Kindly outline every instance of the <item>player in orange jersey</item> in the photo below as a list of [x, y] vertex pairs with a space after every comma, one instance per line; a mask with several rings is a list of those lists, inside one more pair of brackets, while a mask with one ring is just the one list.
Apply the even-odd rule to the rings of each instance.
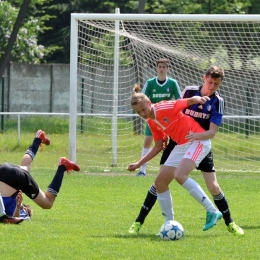
[[205, 131], [194, 119], [182, 113], [183, 109], [193, 104], [203, 104], [210, 98], [196, 96], [186, 99], [182, 99], [175, 101], [163, 101], [156, 104], [152, 104], [149, 98], [144, 94], [139, 92], [140, 88], [137, 84], [134, 89], [135, 93], [131, 96], [131, 106], [142, 118], [146, 120], [152, 132], [154, 138], [155, 144], [148, 154], [139, 161], [128, 166], [128, 171], [133, 171], [157, 155], [163, 149], [163, 138], [165, 134], [177, 143], [175, 149], [173, 150], [164, 164], [160, 166], [160, 171], [155, 181], [159, 204], [166, 221], [174, 219], [174, 213], [172, 205], [172, 199], [168, 184], [174, 179], [186, 189], [192, 197], [202, 205], [211, 216], [210, 221], [205, 223], [203, 230], [207, 230], [215, 225], [218, 220], [222, 217], [222, 213], [216, 209], [206, 194], [202, 189], [199, 184], [189, 177], [190, 172], [197, 167], [209, 152], [211, 148], [211, 141], [207, 138], [204, 140], [195, 140], [191, 142], [187, 139], [187, 135], [191, 132], [196, 133]]

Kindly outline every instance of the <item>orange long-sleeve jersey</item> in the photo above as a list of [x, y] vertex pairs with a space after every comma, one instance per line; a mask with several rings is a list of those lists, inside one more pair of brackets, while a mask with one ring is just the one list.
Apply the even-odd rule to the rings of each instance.
[[205, 130], [191, 117], [183, 114], [182, 111], [184, 108], [188, 107], [188, 101], [184, 99], [180, 99], [176, 101], [170, 100], [172, 101], [162, 101], [158, 103], [152, 105], [155, 115], [155, 119], [148, 119], [147, 122], [153, 135], [154, 140], [156, 141], [163, 138], [164, 134], [169, 136], [179, 145], [184, 144], [188, 142], [185, 138], [189, 131], [196, 132], [205, 132]]

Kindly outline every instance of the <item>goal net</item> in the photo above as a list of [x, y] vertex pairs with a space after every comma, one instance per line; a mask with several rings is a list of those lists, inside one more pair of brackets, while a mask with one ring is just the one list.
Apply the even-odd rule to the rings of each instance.
[[[132, 110], [130, 104], [130, 98], [134, 84], [138, 82], [142, 87], [148, 78], [156, 76], [156, 61], [160, 58], [168, 58], [170, 62], [170, 71], [168, 76], [175, 78], [178, 82], [182, 90], [186, 86], [203, 84], [203, 75], [209, 66], [216, 65], [223, 67], [225, 71], [225, 78], [219, 90], [220, 94], [225, 100], [225, 115], [218, 133], [212, 140], [212, 148], [214, 155], [215, 166], [218, 171], [260, 171], [260, 86], [259, 82], [260, 68], [260, 15], [180, 15], [118, 14], [71, 14], [71, 21], [70, 102], [70, 157], [82, 166], [83, 170], [89, 172], [105, 171], [118, 172], [126, 172], [127, 165], [140, 159], [144, 140], [144, 122]], [[160, 154], [148, 164], [148, 172], [158, 172]]]

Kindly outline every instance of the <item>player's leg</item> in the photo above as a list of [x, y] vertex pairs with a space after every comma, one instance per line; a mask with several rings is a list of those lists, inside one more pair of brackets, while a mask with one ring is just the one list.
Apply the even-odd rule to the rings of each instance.
[[244, 230], [237, 225], [236, 225], [232, 218], [231, 219], [231, 214], [227, 199], [226, 199], [223, 191], [221, 190], [219, 185], [217, 181], [216, 174], [215, 172], [202, 172], [205, 181], [208, 189], [210, 193], [211, 193], [215, 204], [219, 210], [222, 214], [226, 225], [229, 231], [235, 235], [239, 236], [244, 235]]
[[[204, 207], [207, 212], [206, 217], [206, 222], [203, 228], [204, 231], [209, 229], [213, 227], [216, 223], [222, 216], [221, 212], [220, 212], [215, 208], [213, 204], [199, 184], [191, 178], [187, 177], [190, 172], [195, 168], [195, 163], [190, 159], [184, 158], [181, 162], [175, 173], [176, 179], [189, 193], [194, 199]], [[186, 176], [186, 178], [182, 177]]]
[[[136, 220], [130, 228], [128, 233], [138, 233], [144, 222], [145, 217], [148, 215], [151, 209], [155, 203], [157, 198], [158, 198], [159, 203], [162, 211], [163, 216], [164, 216], [166, 221], [175, 219], [174, 218], [174, 213], [172, 203], [172, 198], [168, 185], [174, 178], [174, 171], [175, 169], [176, 168], [162, 165], [160, 167], [160, 172], [157, 177], [155, 181], [155, 185], [152, 185], [150, 189], [147, 194], [146, 198], [139, 214], [139, 215]], [[155, 186], [157, 182], [160, 185], [167, 186], [167, 188], [165, 188], [163, 192], [157, 194], [157, 197], [156, 194], [156, 190]]]
[[157, 198], [163, 215], [166, 221], [170, 220], [174, 220], [174, 212], [173, 208], [172, 197], [169, 189], [169, 185], [174, 178], [176, 168], [171, 166], [161, 165], [160, 170], [160, 172], [155, 181], [155, 185], [157, 192]]
[[65, 170], [69, 173], [73, 170], [74, 171], [80, 171], [80, 169], [78, 165], [64, 157], [60, 157], [58, 164], [58, 167], [55, 175], [52, 181], [48, 187], [45, 193], [41, 190], [39, 190], [39, 194], [33, 199], [34, 202], [42, 208], [45, 209], [49, 209], [52, 207], [61, 187], [64, 175]]
[[[145, 136], [144, 145], [142, 151], [142, 155], [140, 156], [144, 157], [150, 150], [150, 146], [151, 147], [153, 141], [153, 137], [150, 129], [147, 123], [146, 125], [145, 132]], [[137, 173], [136, 176], [144, 176], [146, 175], [146, 171], [148, 163], [148, 162], [144, 164], [140, 167], [140, 172]]]
[[33, 142], [24, 155], [22, 159], [21, 164], [22, 168], [30, 172], [31, 164], [41, 144], [50, 145], [50, 141], [48, 137], [46, 136], [44, 131], [40, 130], [38, 130], [34, 139]]
[[169, 220], [173, 220], [174, 218], [174, 212], [172, 204], [172, 199], [168, 184], [175, 178], [175, 173], [176, 169], [180, 163], [185, 152], [188, 146], [189, 145], [179, 146], [177, 145], [171, 152], [166, 161], [160, 168], [160, 172], [155, 181], [155, 184], [157, 192], [157, 198], [166, 221]]
[[177, 168], [175, 172], [175, 178], [177, 182], [185, 188], [194, 199], [198, 202], [206, 209], [207, 213], [206, 222], [204, 226], [203, 230], [207, 230], [215, 225], [215, 224], [222, 216], [221, 212], [216, 209], [206, 194], [198, 183], [189, 177], [190, 172], [194, 169], [209, 152], [211, 147], [210, 141], [195, 141], [191, 144], [182, 145], [178, 146], [174, 149], [175, 155], [173, 152], [165, 163], [168, 164], [176, 165], [183, 152], [183, 157]]
[[[137, 234], [142, 226], [146, 218], [151, 210], [155, 204], [157, 200], [157, 193], [155, 185], [153, 183], [149, 189], [147, 193], [146, 197], [142, 205], [138, 216], [135, 221], [132, 225], [129, 230], [129, 233], [133, 233]], [[162, 157], [161, 155], [160, 165], [163, 165], [176, 145], [176, 143], [171, 139], [170, 139], [165, 150], [163, 152]]]
[[221, 189], [218, 183], [214, 166], [213, 155], [214, 154], [210, 151], [206, 157], [202, 160], [197, 169], [201, 170], [202, 173], [206, 184], [208, 189], [212, 196], [215, 204], [219, 210], [222, 214], [226, 225], [229, 231], [235, 235], [239, 236], [244, 235], [244, 231], [238, 226], [235, 223], [231, 217], [231, 214], [227, 199], [225, 197], [224, 193]]
[[145, 199], [141, 208], [138, 216], [135, 221], [132, 225], [129, 230], [129, 233], [134, 234], [138, 234], [140, 229], [142, 226], [146, 218], [153, 207], [157, 199], [157, 195], [155, 187], [153, 183], [148, 191]]

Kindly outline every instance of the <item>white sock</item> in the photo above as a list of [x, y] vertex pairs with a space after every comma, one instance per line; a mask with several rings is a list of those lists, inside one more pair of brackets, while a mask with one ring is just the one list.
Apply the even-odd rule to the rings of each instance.
[[[140, 167], [140, 171], [146, 173], [146, 169], [148, 164], [148, 162], [144, 164]], [[150, 148], [143, 148], [142, 153], [142, 159], [150, 150]]]
[[182, 186], [187, 190], [192, 197], [196, 200], [208, 211], [212, 213], [216, 213], [218, 211], [205, 193], [197, 182], [190, 178], [188, 178], [184, 183]]
[[164, 216], [165, 220], [165, 221], [174, 220], [174, 213], [172, 201], [172, 197], [169, 189], [168, 191], [158, 194], [157, 193], [157, 198], [161, 208], [163, 216]]
[[6, 214], [5, 211], [5, 209], [1, 194], [0, 192], [0, 217]]

